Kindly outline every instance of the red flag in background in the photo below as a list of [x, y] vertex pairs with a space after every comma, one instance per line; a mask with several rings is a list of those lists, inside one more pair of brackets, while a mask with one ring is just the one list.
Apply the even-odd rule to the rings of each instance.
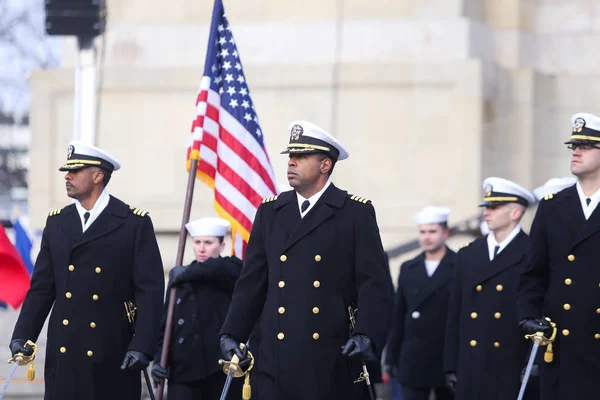
[[16, 309], [23, 303], [25, 296], [30, 285], [30, 276], [25, 265], [22, 260], [18, 252], [7, 236], [5, 231], [2, 225], [0, 225], [0, 301], [7, 303]]

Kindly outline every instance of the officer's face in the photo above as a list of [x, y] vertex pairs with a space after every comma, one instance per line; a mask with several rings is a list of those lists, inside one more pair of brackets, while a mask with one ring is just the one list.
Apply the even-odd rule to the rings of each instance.
[[509, 203], [491, 207], [485, 207], [483, 214], [485, 220], [488, 226], [489, 230], [493, 232], [502, 229], [510, 227], [514, 222], [518, 222], [523, 212], [519, 207], [519, 206], [513, 203]]
[[299, 192], [315, 184], [321, 176], [326, 175], [331, 166], [331, 161], [329, 158], [325, 158], [320, 154], [290, 154], [288, 164], [287, 174], [289, 185]]
[[433, 223], [431, 224], [423, 224], [419, 226], [419, 243], [422, 250], [426, 252], [435, 252], [443, 247], [448, 236], [449, 232], [448, 230], [443, 228], [440, 224]]
[[202, 262], [206, 261], [209, 258], [218, 258], [223, 250], [224, 250], [225, 244], [220, 242], [219, 238], [214, 236], [198, 236], [193, 238], [193, 250], [197, 261]]
[[576, 145], [571, 145], [570, 148], [572, 151], [571, 166], [571, 173], [580, 178], [585, 176], [590, 173], [597, 173], [600, 169], [600, 149], [592, 145], [578, 144]]
[[89, 196], [92, 192], [95, 185], [102, 181], [103, 177], [103, 174], [95, 168], [84, 168], [79, 170], [68, 171], [65, 176], [67, 195], [72, 198], [80, 200]]

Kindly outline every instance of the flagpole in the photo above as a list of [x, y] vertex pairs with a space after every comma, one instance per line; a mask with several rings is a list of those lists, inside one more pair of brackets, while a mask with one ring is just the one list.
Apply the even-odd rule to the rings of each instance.
[[[199, 150], [192, 150], [190, 154], [190, 165], [187, 186], [186, 195], [184, 205], [182, 223], [180, 229], [178, 248], [175, 265], [182, 265], [185, 250], [185, 246], [187, 235], [185, 225], [189, 222], [191, 210], [197, 167], [199, 159]], [[161, 353], [160, 366], [166, 368], [169, 354], [174, 314], [174, 308], [176, 301], [176, 287], [172, 287], [170, 290], [168, 308], [165, 328], [162, 348]], [[156, 395], [156, 400], [162, 400], [163, 396], [165, 380], [162, 380], [157, 388]]]

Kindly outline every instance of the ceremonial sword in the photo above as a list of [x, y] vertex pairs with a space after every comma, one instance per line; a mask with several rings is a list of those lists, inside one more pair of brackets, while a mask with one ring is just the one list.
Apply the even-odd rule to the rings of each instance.
[[[124, 302], [127, 315], [131, 330], [134, 337], [136, 333], [135, 322], [135, 316], [136, 308], [132, 301]], [[149, 394], [151, 400], [155, 400], [155, 396], [152, 387], [149, 375], [146, 368], [143, 368], [142, 370]]]
[[552, 333], [550, 338], [546, 338], [543, 334], [543, 332], [537, 332], [533, 334], [524, 335], [526, 339], [531, 339], [533, 343], [529, 359], [525, 371], [517, 400], [522, 400], [528, 383], [538, 350], [540, 345], [547, 346], [547, 350], [544, 356], [544, 361], [548, 363], [553, 361], [552, 344], [555, 340], [557, 332], [556, 324], [548, 318], [545, 319], [549, 321], [552, 328]]
[[35, 371], [33, 366], [33, 362], [37, 351], [37, 345], [31, 341], [28, 340], [24, 345], [31, 347], [33, 351], [31, 355], [27, 356], [22, 353], [15, 354], [12, 358], [8, 360], [8, 363], [14, 363], [8, 376], [5, 383], [0, 391], [0, 400], [3, 398], [6, 391], [10, 382], [16, 371], [18, 366], [24, 366], [28, 364], [30, 365], [26, 375], [27, 379], [31, 381], [35, 378]]
[[[223, 366], [223, 371], [227, 376], [220, 399], [221, 400], [225, 400], [231, 385], [233, 378], [245, 377], [245, 381], [243, 389], [242, 398], [245, 400], [249, 400], [251, 397], [249, 374], [254, 365], [254, 357], [248, 350], [248, 356], [251, 360], [249, 366], [245, 371], [240, 365], [240, 358], [234, 353], [231, 360], [227, 361], [222, 359], [219, 360], [219, 364]], [[241, 344], [240, 346], [242, 350], [248, 345]]]
[[[365, 360], [361, 360], [362, 367], [362, 371], [359, 376], [353, 383], [356, 383], [364, 381], [366, 383], [369, 394], [371, 400], [375, 400], [371, 383], [370, 379], [370, 375], [367, 368]], [[356, 316], [355, 315], [358, 310], [357, 308], [353, 308], [350, 306], [348, 306], [350, 325], [351, 331], [354, 329], [355, 325]]]

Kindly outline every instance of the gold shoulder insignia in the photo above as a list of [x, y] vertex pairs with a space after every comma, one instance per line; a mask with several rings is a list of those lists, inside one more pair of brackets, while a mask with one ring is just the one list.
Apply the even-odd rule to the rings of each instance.
[[365, 204], [370, 203], [372, 202], [368, 199], [360, 196], [354, 195], [352, 195], [348, 194], [351, 200], [359, 202]]
[[469, 246], [472, 242], [468, 242], [464, 244], [459, 247], [459, 250], [465, 248]]
[[60, 214], [62, 209], [54, 209], [56, 210], [52, 210], [49, 214], [49, 216], [55, 216]]
[[553, 194], [549, 194], [545, 196], [544, 195], [544, 200], [550, 200], [554, 198], [554, 195], [557, 193], [551, 193]]
[[275, 201], [278, 197], [279, 196], [271, 196], [273, 197], [268, 197], [262, 200], [262, 203], [267, 203]]
[[147, 215], [149, 213], [143, 209], [132, 207], [130, 205], [130, 208], [133, 214], [143, 217]]

